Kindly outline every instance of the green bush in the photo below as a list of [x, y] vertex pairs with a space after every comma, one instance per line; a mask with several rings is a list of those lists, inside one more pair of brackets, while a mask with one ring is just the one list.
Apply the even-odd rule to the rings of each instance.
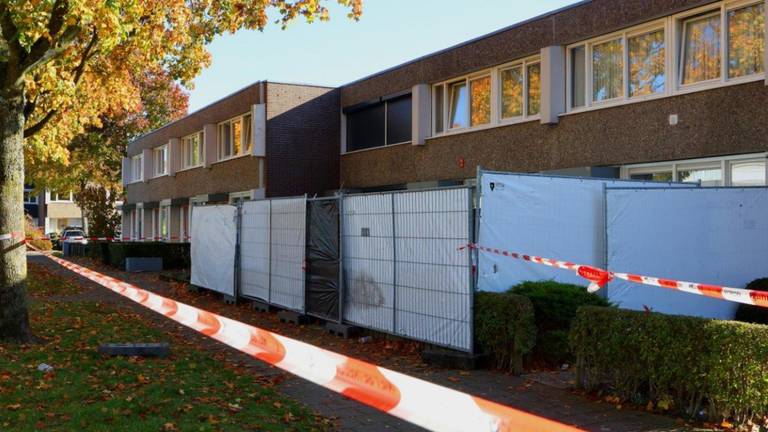
[[569, 349], [568, 336], [572, 321], [575, 319], [577, 311], [581, 306], [609, 306], [610, 304], [607, 300], [597, 295], [587, 292], [585, 288], [577, 285], [560, 283], [548, 279], [548, 281], [524, 282], [510, 289], [512, 293], [527, 297], [532, 303], [534, 308], [537, 331], [537, 343], [534, 349], [534, 358], [552, 366], [558, 366], [565, 362], [572, 361], [574, 357]]
[[120, 268], [125, 268], [125, 259], [131, 257], [159, 257], [163, 259], [163, 269], [177, 269], [190, 267], [190, 243], [142, 242], [116, 242], [114, 243], [109, 243], [108, 252], [110, 265]]
[[517, 374], [522, 373], [524, 356], [529, 353], [535, 344], [536, 336], [536, 330], [534, 320], [533, 306], [527, 298], [509, 293], [478, 292], [475, 296], [475, 330], [476, 340], [481, 349], [490, 355], [497, 368], [509, 370]]
[[570, 334], [571, 346], [577, 357], [577, 382], [583, 389], [594, 390], [608, 384], [611, 391], [624, 400], [644, 404], [651, 401], [660, 406], [694, 418], [703, 409], [710, 421], [727, 420], [741, 424], [756, 420], [761, 422], [768, 412], [768, 326], [725, 321], [596, 307], [583, 307], [578, 313]]
[[[736, 314], [735, 319], [740, 321], [761, 324], [768, 324], [768, 308], [743, 304], [740, 304]], [[758, 291], [768, 292], [768, 278], [760, 278], [762, 279], [757, 279], [749, 283], [745, 288], [748, 289]]]

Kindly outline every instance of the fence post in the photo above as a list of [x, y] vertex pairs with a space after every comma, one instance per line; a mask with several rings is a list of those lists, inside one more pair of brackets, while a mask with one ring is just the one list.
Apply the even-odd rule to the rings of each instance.
[[267, 298], [268, 304], [272, 304], [271, 296], [272, 280], [272, 199], [267, 200], [268, 204], [268, 222], [269, 220], [267, 237], [268, 251], [268, 265], [267, 290], [268, 288]]
[[235, 302], [239, 298], [241, 290], [240, 283], [241, 285], [241, 269], [242, 265], [241, 260], [241, 246], [242, 224], [242, 201], [238, 201], [236, 205], [236, 234], [235, 257], [234, 280], [234, 298]]
[[338, 280], [339, 293], [338, 306], [339, 310], [338, 323], [343, 324], [344, 311], [345, 289], [344, 266], [343, 254], [344, 232], [343, 203], [344, 201], [343, 196], [343, 192], [337, 193], [338, 206], [337, 204], [338, 212], [339, 246], [338, 250], [339, 270]]
[[392, 263], [393, 271], [393, 311], [392, 330], [393, 334], [397, 334], [397, 249], [396, 230], [395, 201], [395, 194], [390, 192], [391, 200], [392, 224], [393, 254], [393, 265]]

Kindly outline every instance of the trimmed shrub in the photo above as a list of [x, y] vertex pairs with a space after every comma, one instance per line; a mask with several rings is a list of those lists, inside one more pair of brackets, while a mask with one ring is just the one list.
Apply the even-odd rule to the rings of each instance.
[[755, 420], [761, 423], [768, 411], [768, 326], [725, 321], [596, 307], [584, 307], [579, 311], [570, 334], [571, 345], [577, 357], [577, 382], [583, 389], [594, 390], [608, 384], [610, 391], [624, 400], [645, 405], [649, 400], [656, 405], [694, 418], [703, 410], [709, 420], [718, 422], [726, 420], [740, 424]]
[[[768, 308], [743, 304], [740, 304], [737, 310], [735, 318], [737, 320], [745, 322], [761, 324], [768, 324]], [[745, 288], [748, 289], [758, 291], [768, 292], [768, 278], [760, 278], [762, 279], [757, 279], [749, 283]]]
[[53, 249], [53, 245], [51, 241], [47, 239], [42, 229], [34, 225], [32, 220], [29, 216], [25, 216], [25, 236], [29, 245], [37, 249], [44, 251], [49, 251]]
[[534, 308], [537, 331], [537, 342], [533, 355], [535, 359], [540, 360], [551, 366], [558, 366], [566, 362], [572, 361], [574, 357], [569, 348], [568, 339], [568, 333], [578, 310], [581, 306], [610, 306], [609, 302], [600, 296], [587, 292], [584, 287], [571, 284], [566, 284], [548, 280], [549, 281], [524, 282], [510, 289], [510, 292], [527, 297], [532, 303]]
[[475, 297], [475, 332], [476, 340], [481, 349], [490, 355], [497, 368], [508, 370], [517, 374], [523, 372], [523, 358], [532, 350], [536, 339], [533, 306], [528, 298], [508, 293], [476, 292]]
[[116, 242], [114, 243], [109, 243], [108, 252], [108, 259], [111, 266], [125, 269], [125, 258], [132, 257], [159, 257], [163, 259], [163, 269], [174, 269], [187, 268], [191, 266], [190, 253], [190, 243], [142, 242]]

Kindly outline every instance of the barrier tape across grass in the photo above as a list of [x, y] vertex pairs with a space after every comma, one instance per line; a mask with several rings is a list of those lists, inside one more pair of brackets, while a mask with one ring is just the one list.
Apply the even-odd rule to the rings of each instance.
[[206, 311], [144, 290], [124, 281], [100, 273], [60, 258], [46, 254], [53, 261], [74, 272], [158, 313], [238, 350], [300, 377], [381, 411], [427, 429], [437, 431], [492, 431], [505, 432], [548, 431], [555, 432], [578, 431], [579, 429], [523, 411], [473, 396], [324, 349]]

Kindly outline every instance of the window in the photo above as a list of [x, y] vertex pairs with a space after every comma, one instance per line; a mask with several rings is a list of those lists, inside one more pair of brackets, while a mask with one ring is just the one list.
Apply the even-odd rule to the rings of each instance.
[[37, 204], [37, 196], [32, 189], [25, 189], [24, 192], [24, 203], [27, 204]]
[[49, 193], [49, 202], [69, 202], [73, 201], [73, 196], [71, 192], [60, 192], [52, 189]]
[[182, 156], [182, 168], [184, 169], [196, 167], [201, 165], [203, 160], [203, 153], [202, 155], [203, 148], [204, 136], [202, 131], [184, 137], [181, 142]]
[[500, 71], [501, 91], [501, 118], [505, 119], [523, 116], [524, 86], [524, 79], [523, 66], [519, 65], [509, 69]]
[[731, 186], [764, 186], [767, 184], [766, 179], [766, 159], [761, 160], [756, 160], [737, 162], [731, 162]]
[[528, 101], [527, 110], [527, 115], [536, 115], [540, 113], [541, 93], [541, 68], [539, 63], [538, 63], [527, 66], [527, 97]]
[[468, 109], [467, 105], [468, 101], [466, 81], [455, 83], [450, 85], [450, 113], [449, 117], [450, 121], [449, 128], [452, 129], [464, 128], [468, 127]]
[[623, 48], [622, 39], [620, 38], [597, 44], [592, 47], [592, 100], [597, 102], [619, 98], [623, 96]]
[[223, 160], [244, 155], [249, 154], [252, 148], [251, 115], [247, 114], [219, 124], [218, 129], [219, 140], [218, 141], [218, 160]]
[[170, 210], [170, 206], [161, 206], [159, 210], [159, 224], [158, 237], [162, 240], [169, 240], [169, 226]]
[[720, 13], [718, 13], [697, 17], [684, 21], [683, 26], [682, 64], [681, 69], [682, 76], [681, 81], [683, 85], [720, 78], [721, 66], [721, 47], [720, 42], [721, 38]]
[[131, 160], [131, 168], [132, 172], [131, 178], [133, 182], [142, 181], [143, 179], [143, 170], [144, 172], [143, 163], [143, 154], [138, 154], [140, 155], [133, 156]]
[[346, 123], [346, 151], [355, 151], [410, 142], [412, 138], [412, 97], [411, 93], [390, 98], [384, 101], [357, 107], [346, 108], [344, 112]]
[[179, 241], [186, 242], [190, 236], [189, 229], [190, 205], [185, 205], [180, 208], [179, 216], [180, 220]]
[[629, 97], [665, 93], [665, 42], [663, 29], [628, 38], [628, 56], [629, 90]]
[[738, 9], [728, 11], [728, 76], [733, 78], [762, 73], [764, 69], [765, 33], [765, 22], [764, 3], [760, 3]]
[[475, 126], [488, 124], [491, 120], [491, 80], [490, 76], [486, 76], [470, 80], [470, 126]]
[[571, 107], [575, 108], [585, 106], [586, 92], [585, 88], [586, 78], [586, 50], [585, 46], [578, 46], [570, 50], [571, 64], [570, 78], [571, 86], [571, 91], [570, 95], [571, 99]]
[[444, 85], [434, 86], [433, 112], [434, 120], [434, 127], [435, 133], [442, 133], [444, 130], [445, 93]]
[[162, 146], [158, 147], [153, 150], [153, 160], [154, 174], [157, 178], [157, 176], [162, 176], [167, 174], [167, 168], [168, 148], [166, 144]]
[[717, 158], [710, 158], [669, 162], [654, 164], [633, 165], [622, 168], [622, 178], [637, 180], [668, 181], [700, 183], [702, 187], [725, 186], [766, 186], [766, 154], [753, 154], [751, 155], [741, 155]]

